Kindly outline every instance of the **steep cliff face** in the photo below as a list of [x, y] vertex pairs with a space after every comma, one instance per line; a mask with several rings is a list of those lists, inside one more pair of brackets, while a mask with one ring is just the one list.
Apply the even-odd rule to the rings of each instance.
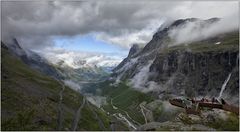
[[[192, 42], [187, 44], [181, 44], [173, 46], [170, 46], [173, 42], [168, 35], [170, 30], [182, 25], [190, 21], [199, 21], [198, 19], [193, 18], [191, 19], [177, 20], [169, 26], [159, 31], [154, 35], [152, 40], [139, 52], [133, 56], [128, 56], [118, 67], [114, 69], [114, 73], [112, 76], [119, 80], [129, 80], [131, 85], [135, 88], [145, 92], [150, 92], [157, 97], [164, 99], [171, 97], [177, 96], [200, 97], [218, 97], [222, 88], [224, 89], [223, 85], [226, 81], [226, 87], [223, 93], [222, 97], [234, 103], [238, 103], [239, 77], [238, 71], [239, 53], [239, 35], [238, 31], [234, 31], [226, 33], [219, 34], [213, 37], [199, 41]], [[205, 20], [199, 22], [204, 26], [206, 26], [220, 20], [216, 18]], [[230, 76], [229, 80], [226, 79]]]
[[[234, 96], [237, 100], [239, 87], [238, 80], [239, 82], [238, 73], [238, 51], [226, 51], [215, 53], [211, 51], [204, 53], [195, 53], [187, 51], [173, 51], [165, 54], [157, 55], [149, 70], [150, 72], [155, 73], [149, 77], [149, 81], [153, 81], [158, 82], [165, 87], [162, 91], [159, 87], [158, 93], [163, 97], [167, 95], [176, 95], [193, 97], [200, 96], [207, 96], [218, 97], [222, 86], [224, 82], [227, 78], [230, 73], [231, 77], [224, 92], [223, 97], [229, 99]], [[232, 96], [226, 96], [230, 94]], [[233, 102], [237, 103], [236, 100]]]

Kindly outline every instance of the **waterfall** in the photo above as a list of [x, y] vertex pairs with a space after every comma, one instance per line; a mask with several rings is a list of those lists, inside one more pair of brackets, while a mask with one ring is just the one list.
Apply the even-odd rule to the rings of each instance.
[[231, 75], [231, 73], [230, 73], [227, 78], [224, 82], [221, 88], [220, 95], [219, 93], [218, 101], [220, 99], [222, 95], [224, 90], [225, 90], [227, 84], [230, 79]]

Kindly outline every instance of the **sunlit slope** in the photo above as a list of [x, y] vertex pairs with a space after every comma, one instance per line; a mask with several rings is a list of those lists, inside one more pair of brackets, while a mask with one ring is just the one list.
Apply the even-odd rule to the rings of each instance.
[[[4, 130], [57, 130], [58, 125], [57, 121], [59, 117], [58, 114], [58, 107], [60, 99], [59, 93], [62, 89], [62, 85], [57, 81], [39, 72], [32, 69], [14, 56], [15, 55], [10, 54], [6, 47], [2, 45], [1, 52], [1, 109], [1, 129]], [[81, 111], [80, 118], [77, 124], [77, 130], [109, 130], [109, 121], [107, 116], [99, 109], [95, 107], [89, 103], [86, 103]], [[82, 103], [83, 96], [67, 87], [66, 86], [63, 92], [62, 109], [63, 116], [62, 117], [63, 122], [60, 130], [71, 130], [73, 121], [76, 116], [74, 115]], [[99, 125], [99, 120], [102, 122], [103, 126]], [[100, 119], [98, 119], [96, 119], [96, 113]]]

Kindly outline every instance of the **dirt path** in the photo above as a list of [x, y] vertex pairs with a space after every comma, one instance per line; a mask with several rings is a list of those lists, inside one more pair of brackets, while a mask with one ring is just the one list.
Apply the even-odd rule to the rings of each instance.
[[62, 90], [59, 92], [59, 96], [58, 109], [57, 125], [57, 130], [61, 130], [62, 129], [63, 117], [62, 103], [63, 97], [63, 93], [65, 89], [65, 86], [62, 82], [58, 81], [62, 86]]
[[[133, 128], [133, 130], [136, 130], [136, 126], [134, 125], [139, 124], [137, 125], [141, 124], [137, 122], [130, 117], [127, 111], [121, 109], [113, 105], [113, 100], [112, 98], [110, 103], [113, 109], [116, 110], [118, 109], [119, 110], [125, 113], [126, 116], [125, 116], [121, 113], [116, 113], [112, 115], [117, 118], [119, 120], [127, 123], [127, 125], [131, 128]], [[128, 119], [128, 118], [131, 120], [130, 122]], [[135, 123], [137, 124], [134, 124]]]
[[145, 123], [147, 123], [147, 119], [143, 109], [145, 108], [142, 106], [142, 104], [139, 105], [141, 109], [141, 111], [145, 120]]
[[128, 112], [113, 105], [113, 99], [111, 99], [111, 105], [113, 109], [117, 110], [117, 109], [125, 113], [126, 116], [133, 122], [137, 125], [142, 125], [140, 123], [134, 120], [129, 116]]
[[98, 121], [99, 127], [100, 125], [101, 130], [106, 130], [106, 129], [102, 120], [98, 115], [95, 110], [91, 108], [87, 100], [87, 104], [89, 108], [95, 116], [95, 119], [99, 120]]
[[142, 104], [139, 104], [140, 109], [141, 107], [141, 111], [143, 115], [145, 120], [145, 124], [147, 124], [148, 123], [147, 116], [144, 111], [144, 110], [150, 112], [152, 112], [148, 109], [141, 103]]
[[82, 103], [78, 109], [74, 117], [75, 117], [72, 123], [72, 127], [71, 130], [74, 131], [77, 129], [78, 124], [79, 120], [81, 117], [81, 111], [83, 108], [85, 104], [86, 100], [86, 99], [84, 96], [83, 99]]

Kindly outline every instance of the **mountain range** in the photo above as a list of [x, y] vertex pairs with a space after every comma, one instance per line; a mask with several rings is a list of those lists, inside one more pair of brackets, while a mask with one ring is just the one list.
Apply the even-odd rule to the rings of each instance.
[[221, 22], [221, 19], [215, 18], [204, 20], [196, 18], [189, 18], [185, 19], [180, 19], [163, 25], [155, 32], [151, 40], [144, 47], [134, 44], [131, 48], [127, 57], [121, 61], [101, 55], [84, 56], [80, 53], [71, 52], [56, 56], [48, 57], [44, 54], [22, 49], [16, 38], [1, 42], [2, 68], [1, 69], [2, 87], [1, 100], [2, 106], [1, 110], [2, 114], [1, 120], [2, 130], [118, 130], [230, 130], [239, 130], [239, 117], [231, 113], [212, 109], [210, 110], [202, 110], [202, 116], [187, 115], [183, 109], [177, 108], [169, 104], [168, 100], [174, 98], [222, 98], [230, 104], [239, 105], [239, 31], [235, 30], [218, 33], [212, 30], [212, 26]]
[[[126, 124], [130, 125], [130, 130], [220, 130], [238, 130], [238, 117], [216, 110], [212, 113], [207, 111], [203, 111], [204, 115], [202, 119], [197, 119], [193, 116], [184, 114], [181, 110], [169, 104], [168, 100], [174, 98], [190, 98], [194, 99], [209, 98], [222, 98], [231, 104], [238, 106], [239, 102], [239, 34], [238, 30], [215, 33], [206, 38], [204, 30], [212, 29], [210, 28], [222, 20], [218, 18], [213, 18], [205, 20], [194, 18], [177, 20], [160, 28], [153, 36], [152, 40], [143, 47], [137, 45], [133, 45], [128, 55], [118, 66], [114, 68], [110, 78], [106, 81], [97, 85], [93, 85], [94, 88], [88, 87], [88, 91], [97, 94], [107, 97], [107, 104], [103, 105], [104, 110], [108, 111], [112, 114], [116, 114], [120, 119], [123, 115], [128, 120]], [[190, 33], [179, 42], [179, 37], [185, 28], [189, 29], [183, 34]], [[178, 36], [171, 36], [173, 32]], [[226, 118], [221, 118], [221, 115], [225, 115]], [[199, 35], [193, 40], [195, 34]], [[187, 27], [191, 24], [190, 28]]]
[[131, 48], [128, 57], [123, 60], [113, 71], [112, 77], [115, 77], [116, 81], [123, 80], [121, 81], [129, 80], [132, 87], [143, 92], [151, 92], [162, 99], [176, 96], [203, 97], [217, 97], [221, 90], [221, 86], [230, 73], [232, 75], [224, 93], [223, 96], [233, 103], [238, 104], [239, 99], [238, 98], [238, 66], [239, 59], [238, 48], [239, 39], [238, 38], [239, 34], [237, 30], [216, 35], [206, 39], [198, 40], [192, 42], [173, 45], [175, 42], [174, 38], [171, 38], [169, 34], [174, 30], [180, 27], [185, 27], [189, 24], [195, 23], [196, 25], [194, 29], [198, 32], [198, 28], [208, 27], [212, 24], [216, 23], [221, 20], [218, 18], [212, 18], [207, 20], [203, 20], [195, 18], [191, 18], [187, 19], [181, 19], [174, 22], [168, 26], [159, 30], [154, 34], [152, 40], [143, 48], [139, 48], [136, 44]]
[[25, 63], [29, 65], [29, 66], [55, 78], [62, 79], [71, 79], [76, 81], [96, 81], [99, 79], [103, 78], [109, 74], [111, 73], [111, 71], [120, 61], [113, 57], [109, 57], [99, 54], [93, 54], [88, 53], [88, 54], [72, 52], [69, 51], [59, 55], [52, 55], [35, 52], [31, 50], [26, 50], [22, 48], [21, 47], [18, 42], [16, 38], [14, 38], [11, 40], [6, 41], [3, 45], [8, 48], [8, 49]]

